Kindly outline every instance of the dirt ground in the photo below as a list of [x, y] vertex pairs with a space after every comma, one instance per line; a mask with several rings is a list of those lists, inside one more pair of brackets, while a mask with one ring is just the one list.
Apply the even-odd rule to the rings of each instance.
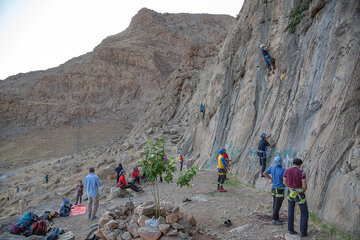
[[[275, 226], [271, 224], [271, 216], [272, 198], [270, 192], [258, 191], [251, 187], [241, 183], [231, 176], [226, 185], [227, 193], [219, 193], [216, 189], [216, 183], [217, 176], [215, 171], [207, 170], [201, 170], [194, 181], [192, 188], [178, 188], [175, 184], [159, 183], [163, 200], [170, 201], [179, 206], [181, 211], [188, 212], [194, 215], [197, 221], [198, 235], [194, 236], [195, 239], [285, 239], [284, 236], [287, 232], [287, 225]], [[75, 233], [77, 239], [84, 239], [89, 231], [89, 226], [97, 221], [89, 221], [86, 214], [55, 219], [55, 226], [63, 228], [64, 227]], [[153, 199], [148, 184], [141, 184], [145, 192], [139, 193], [135, 193], [129, 190], [130, 197], [119, 199], [107, 200], [106, 194], [102, 194], [98, 214], [99, 216], [111, 207], [124, 204], [130, 199], [134, 201], [135, 205]], [[309, 237], [306, 239], [337, 239], [336, 236], [332, 236], [327, 233], [322, 231], [316, 226], [310, 222], [309, 227]], [[30, 209], [36, 213], [51, 209], [55, 210], [57, 206], [61, 203], [61, 199], [53, 199], [50, 201], [46, 201], [37, 206]], [[287, 202], [285, 200], [281, 212], [281, 217], [286, 221]], [[221, 223], [228, 219], [232, 220], [232, 227], [224, 227]], [[297, 212], [297, 218], [295, 222], [296, 230], [299, 231], [299, 212]], [[115, 183], [108, 181], [103, 181], [103, 184], [110, 185], [115, 185]], [[182, 202], [187, 198], [191, 200], [190, 202]]]

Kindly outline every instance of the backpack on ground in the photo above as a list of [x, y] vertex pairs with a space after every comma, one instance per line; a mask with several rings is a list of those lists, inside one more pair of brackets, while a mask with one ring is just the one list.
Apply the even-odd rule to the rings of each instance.
[[33, 223], [39, 219], [39, 217], [38, 216], [31, 212], [26, 212], [22, 218], [22, 219], [17, 222], [13, 225], [11, 230], [10, 232], [14, 234], [19, 234], [30, 228]]
[[46, 221], [44, 220], [40, 220], [36, 222], [31, 226], [31, 234], [33, 235], [46, 236], [47, 232], [47, 228], [48, 226]]
[[70, 200], [64, 199], [61, 205], [61, 207], [59, 211], [59, 215], [62, 217], [64, 217], [69, 216], [69, 215], [71, 211], [72, 204], [68, 201]]
[[45, 240], [56, 240], [58, 239], [60, 235], [60, 231], [59, 228], [54, 228], [49, 231], [44, 239]]

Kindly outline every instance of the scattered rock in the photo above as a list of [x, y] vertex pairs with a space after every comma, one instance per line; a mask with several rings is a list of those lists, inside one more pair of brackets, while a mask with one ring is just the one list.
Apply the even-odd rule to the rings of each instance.
[[289, 233], [285, 234], [285, 240], [301, 240], [301, 237], [299, 235], [295, 234], [292, 234]]
[[178, 221], [179, 219], [177, 214], [175, 213], [173, 213], [167, 216], [166, 217], [166, 223], [171, 224], [172, 224]]
[[172, 227], [175, 229], [179, 230], [184, 229], [184, 228], [185, 227], [180, 224], [176, 222], [173, 224], [172, 223]]
[[149, 218], [144, 215], [141, 215], [138, 220], [137, 222], [140, 227], [144, 227], [145, 225], [145, 221], [149, 219]]
[[100, 229], [101, 228], [105, 225], [105, 224], [111, 220], [113, 220], [113, 217], [107, 214], [103, 215], [100, 219], [98, 223]]
[[154, 227], [150, 227], [146, 226], [147, 227], [140, 227], [138, 231], [139, 234], [142, 239], [147, 240], [156, 240], [160, 238], [162, 234], [160, 230], [158, 228]]
[[[122, 239], [127, 240], [133, 239], [132, 238], [132, 234], [128, 233], [130, 232], [126, 232], [121, 235]], [[138, 236], [133, 236], [136, 237]]]
[[169, 230], [171, 225], [169, 224], [161, 224], [157, 227], [159, 227], [160, 231], [164, 233], [165, 235]]
[[114, 220], [111, 220], [104, 225], [104, 229], [109, 231], [114, 229], [118, 227], [119, 224], [120, 223]]

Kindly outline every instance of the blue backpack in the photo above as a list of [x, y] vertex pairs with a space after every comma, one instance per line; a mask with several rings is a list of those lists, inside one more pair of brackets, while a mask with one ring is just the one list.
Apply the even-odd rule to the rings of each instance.
[[39, 218], [38, 216], [31, 212], [26, 212], [22, 218], [22, 219], [17, 222], [13, 225], [11, 230], [10, 232], [14, 234], [19, 234], [30, 228], [34, 222], [36, 222]]
[[61, 205], [61, 207], [59, 211], [59, 215], [62, 217], [64, 217], [69, 216], [69, 215], [71, 211], [72, 204], [68, 201], [70, 200], [64, 199]]

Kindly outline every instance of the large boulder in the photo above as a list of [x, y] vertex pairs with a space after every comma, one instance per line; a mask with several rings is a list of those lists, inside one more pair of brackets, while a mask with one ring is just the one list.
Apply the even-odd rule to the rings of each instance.
[[119, 198], [124, 198], [126, 196], [127, 192], [124, 190], [118, 187], [113, 187], [110, 189], [110, 193], [109, 197], [110, 199]]

